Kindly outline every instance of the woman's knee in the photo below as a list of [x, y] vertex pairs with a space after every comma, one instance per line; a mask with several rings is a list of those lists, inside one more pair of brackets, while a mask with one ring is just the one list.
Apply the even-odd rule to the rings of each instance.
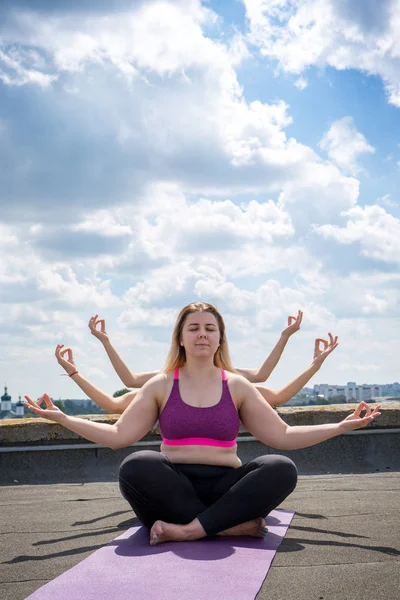
[[162, 461], [162, 456], [159, 452], [150, 450], [145, 450], [141, 451], [135, 452], [125, 458], [120, 465], [119, 474], [119, 480], [131, 481], [134, 477], [135, 479], [147, 476], [154, 473], [154, 469], [156, 469], [158, 464]]
[[266, 455], [268, 456], [259, 457], [261, 463], [260, 467], [263, 472], [264, 470], [267, 481], [271, 481], [272, 476], [275, 481], [279, 481], [286, 489], [294, 489], [297, 483], [298, 473], [295, 463], [288, 457], [281, 455]]

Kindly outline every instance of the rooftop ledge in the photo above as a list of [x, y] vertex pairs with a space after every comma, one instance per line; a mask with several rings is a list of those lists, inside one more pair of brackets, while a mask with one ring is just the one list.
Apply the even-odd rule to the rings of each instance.
[[[118, 481], [119, 466], [124, 458], [133, 452], [145, 450], [159, 451], [161, 439], [158, 424], [138, 442], [129, 447], [114, 450], [88, 441], [58, 424], [42, 419], [24, 419], [0, 420], [0, 486], [60, 483], [83, 483], [101, 481]], [[400, 471], [400, 402], [386, 402], [382, 407], [380, 417], [367, 427], [335, 437], [317, 445], [297, 450], [275, 450], [258, 441], [241, 426], [239, 434], [237, 452], [241, 461], [246, 462], [258, 456], [269, 454], [283, 454], [293, 459], [300, 475], [343, 473], [369, 473], [393, 471]], [[290, 425], [312, 425], [338, 422], [353, 412], [356, 405], [347, 404], [306, 407], [287, 407], [277, 409], [282, 419]], [[87, 420], [113, 424], [120, 415], [84, 415]]]
[[[50, 445], [74, 443], [88, 443], [83, 438], [58, 424], [44, 419], [29, 418], [31, 419], [22, 419], [0, 420], [0, 450], [19, 446]], [[278, 408], [277, 411], [284, 421], [290, 425], [314, 425], [339, 422], [354, 411], [357, 404], [347, 404], [343, 405], [303, 406]], [[400, 430], [400, 402], [387, 402], [380, 408], [382, 415], [366, 428], [349, 433], [388, 433], [394, 430]], [[120, 415], [82, 415], [86, 419], [97, 422], [114, 424]], [[160, 436], [158, 424], [140, 441], [152, 441], [158, 443]], [[238, 438], [248, 438], [248, 433], [241, 425]]]

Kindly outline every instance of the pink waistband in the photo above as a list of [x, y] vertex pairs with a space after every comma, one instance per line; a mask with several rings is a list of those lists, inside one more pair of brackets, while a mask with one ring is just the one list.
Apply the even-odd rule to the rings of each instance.
[[173, 440], [165, 438], [164, 437], [161, 444], [168, 445], [174, 445], [178, 446], [189, 445], [202, 445], [222, 447], [232, 447], [236, 445], [236, 439], [228, 441], [217, 440], [209, 438], [195, 437], [190, 438], [185, 438]]

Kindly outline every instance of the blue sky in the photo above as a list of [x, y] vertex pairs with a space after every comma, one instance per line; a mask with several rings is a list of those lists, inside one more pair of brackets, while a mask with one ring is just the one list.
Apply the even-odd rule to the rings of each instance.
[[112, 342], [134, 372], [162, 367], [178, 309], [194, 299], [215, 302], [226, 319], [234, 364], [257, 367], [267, 355], [283, 330], [288, 315], [304, 309], [304, 325], [292, 340], [267, 386], [280, 387], [311, 363], [314, 338], [333, 330], [341, 344], [310, 383], [387, 382], [399, 380], [396, 348], [399, 326], [400, 40], [400, 1], [312, 0], [163, 1], [63, 2], [3, 1], [0, 11], [0, 253], [0, 331], [2, 376], [14, 398], [26, 393], [36, 397], [45, 391], [56, 397], [82, 397], [80, 390], [62, 376], [53, 356], [57, 342], [72, 346], [81, 372], [110, 394], [121, 386], [98, 342], [91, 337], [86, 323], [95, 312], [104, 317]]

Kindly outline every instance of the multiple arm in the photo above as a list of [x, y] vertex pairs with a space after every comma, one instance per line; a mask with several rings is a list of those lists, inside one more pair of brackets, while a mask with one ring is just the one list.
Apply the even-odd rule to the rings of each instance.
[[[98, 315], [94, 315], [89, 322], [89, 328], [92, 334], [101, 341], [114, 368], [121, 380], [127, 387], [138, 388], [142, 387], [145, 383], [160, 371], [157, 371], [135, 374], [131, 372], [112, 345], [108, 335], [105, 329], [105, 319], [97, 319]], [[299, 329], [302, 321], [303, 313], [300, 309], [296, 317], [292, 316], [288, 316], [288, 325], [282, 333], [279, 340], [270, 354], [259, 369], [250, 369], [236, 368], [237, 372], [253, 383], [260, 383], [266, 381], [276, 366], [289, 339]]]
[[287, 384], [278, 390], [274, 390], [259, 386], [255, 386], [257, 390], [271, 406], [282, 406], [299, 392], [307, 383], [315, 373], [319, 370], [320, 366], [313, 364], [297, 377]]
[[[326, 358], [337, 346], [337, 337], [333, 338], [329, 332], [329, 342], [318, 338], [315, 343], [314, 360], [310, 367], [289, 383], [278, 390], [273, 390], [260, 386], [256, 386], [257, 390], [271, 406], [280, 406], [284, 404], [304, 387], [309, 380], [319, 369]], [[90, 332], [102, 342], [111, 361], [116, 371], [125, 385], [131, 385], [139, 388], [159, 372], [142, 373], [137, 375], [132, 374], [114, 349], [105, 330], [105, 320], [97, 320], [97, 314], [89, 320]], [[264, 381], [270, 374], [277, 363], [290, 336], [299, 330], [303, 315], [302, 311], [298, 311], [297, 317], [289, 316], [288, 321], [288, 327], [283, 331], [279, 341], [267, 359], [259, 370], [245, 369], [237, 369], [237, 372], [253, 383], [257, 381]], [[74, 380], [86, 395], [107, 412], [122, 414], [136, 396], [137, 392], [130, 392], [117, 398], [110, 397], [91, 384], [78, 373], [74, 376]], [[70, 375], [76, 369], [71, 349], [62, 349], [64, 345], [57, 345], [56, 356], [59, 363]], [[68, 354], [68, 360], [64, 359], [64, 354]], [[99, 324], [101, 329], [96, 329]], [[323, 348], [319, 348], [322, 342]]]
[[[112, 345], [105, 328], [105, 320], [103, 319], [97, 320], [98, 315], [96, 315], [89, 320], [89, 329], [94, 336], [101, 341], [114, 368], [114, 369], [125, 386], [133, 388], [140, 388], [153, 377], [159, 373], [159, 371], [147, 372], [145, 373], [133, 374], [124, 362]], [[97, 325], [100, 325], [100, 329], [97, 329]]]
[[[73, 356], [72, 350], [61, 345], [57, 345], [55, 353], [58, 362], [73, 379], [76, 384], [81, 388], [83, 392], [99, 406], [108, 412], [114, 414], [120, 414], [124, 412], [135, 398], [138, 392], [129, 392], [117, 398], [112, 397], [102, 391], [87, 380], [77, 371]], [[63, 358], [66, 353], [68, 358]]]
[[[360, 403], [356, 410], [340, 423], [309, 426], [289, 426], [280, 417], [263, 399], [254, 387], [242, 377], [233, 374], [230, 378], [230, 388], [238, 402], [241, 421], [247, 430], [263, 443], [273, 448], [285, 450], [299, 449], [314, 445], [346, 432], [366, 426], [379, 416], [379, 405], [372, 410], [366, 403]], [[98, 423], [66, 415], [54, 405], [47, 393], [36, 403], [27, 396], [25, 406], [39, 416], [59, 423], [68, 429], [91, 441], [115, 449], [125, 447], [135, 443], [148, 433], [156, 422], [159, 412], [159, 400], [165, 393], [167, 376], [162, 374], [155, 377], [143, 387], [117, 422], [113, 425]], [[39, 408], [43, 399], [46, 405], [46, 409]], [[367, 411], [364, 417], [360, 416], [363, 410]]]
[[[260, 381], [262, 369], [267, 365], [263, 373], [270, 373], [278, 361], [286, 342], [276, 346], [258, 373], [249, 370], [237, 369], [247, 375], [247, 379], [240, 375], [230, 374], [230, 389], [238, 402], [240, 418], [246, 429], [264, 444], [277, 449], [288, 450], [303, 448], [314, 445], [346, 432], [366, 426], [380, 415], [378, 405], [372, 410], [366, 403], [361, 402], [355, 411], [340, 423], [309, 426], [288, 426], [272, 408], [269, 404], [283, 404], [298, 392], [318, 370], [326, 358], [338, 345], [337, 338], [329, 334], [329, 341], [316, 338], [313, 364], [303, 373], [278, 391], [251, 385], [250, 381]], [[124, 412], [114, 425], [98, 423], [67, 415], [54, 405], [46, 393], [37, 403], [25, 395], [27, 408], [39, 416], [58, 422], [68, 429], [91, 441], [115, 449], [128, 446], [137, 442], [150, 431], [158, 419], [160, 399], [165, 396], [166, 374], [146, 373], [129, 380], [129, 371], [109, 342], [103, 323], [101, 331], [96, 330], [96, 316], [91, 319], [92, 327], [100, 334], [104, 334], [107, 338], [106, 343], [102, 340], [114, 368], [125, 377], [124, 384], [134, 381], [144, 387], [138, 392], [129, 392], [118, 398], [113, 398], [96, 387], [79, 374], [76, 368], [71, 349], [58, 345], [56, 349], [56, 356], [59, 363], [89, 397], [104, 409], [111, 412]], [[302, 315], [300, 310], [295, 325], [299, 328]], [[47, 409], [40, 408], [43, 400]], [[364, 409], [366, 413], [364, 417], [360, 416]]]
[[[315, 341], [314, 354], [314, 358], [310, 367], [290, 382], [278, 390], [273, 390], [259, 386], [255, 386], [266, 401], [273, 406], [280, 406], [284, 404], [291, 398], [297, 394], [307, 383], [311, 378], [320, 368], [326, 358], [338, 345], [337, 336], [333, 337], [329, 332], [329, 342], [318, 337]], [[323, 346], [321, 349], [321, 343]]]
[[133, 374], [125, 364], [112, 345], [110, 341], [103, 343], [103, 345], [114, 368], [124, 385], [130, 388], [140, 388], [154, 376], [160, 373], [160, 371], [156, 371]]
[[288, 319], [288, 327], [283, 331], [279, 340], [267, 358], [259, 369], [250, 369], [236, 368], [236, 371], [252, 383], [258, 383], [265, 382], [269, 377], [277, 365], [291, 335], [299, 330], [303, 315], [303, 312], [299, 310], [297, 317], [289, 316]]
[[[114, 425], [93, 422], [85, 419], [67, 415], [55, 406], [47, 394], [46, 394], [36, 403], [27, 396], [25, 405], [33, 412], [39, 416], [55, 421], [84, 438], [112, 449], [116, 449], [134, 444], [147, 434], [156, 423], [158, 416], [158, 399], [160, 389], [166, 376], [160, 375], [143, 387], [122, 415]], [[39, 408], [42, 401], [46, 403], [46, 409]]]
[[[245, 379], [232, 381], [232, 387], [239, 398], [240, 418], [246, 430], [263, 443], [273, 448], [284, 450], [290, 450], [303, 448], [314, 445], [346, 432], [364, 427], [374, 420], [379, 414], [379, 405], [372, 410], [366, 403], [361, 402], [355, 411], [340, 423], [308, 426], [289, 426], [279, 416], [263, 399], [254, 387], [252, 387]], [[360, 416], [364, 409], [366, 414], [362, 419]]]

